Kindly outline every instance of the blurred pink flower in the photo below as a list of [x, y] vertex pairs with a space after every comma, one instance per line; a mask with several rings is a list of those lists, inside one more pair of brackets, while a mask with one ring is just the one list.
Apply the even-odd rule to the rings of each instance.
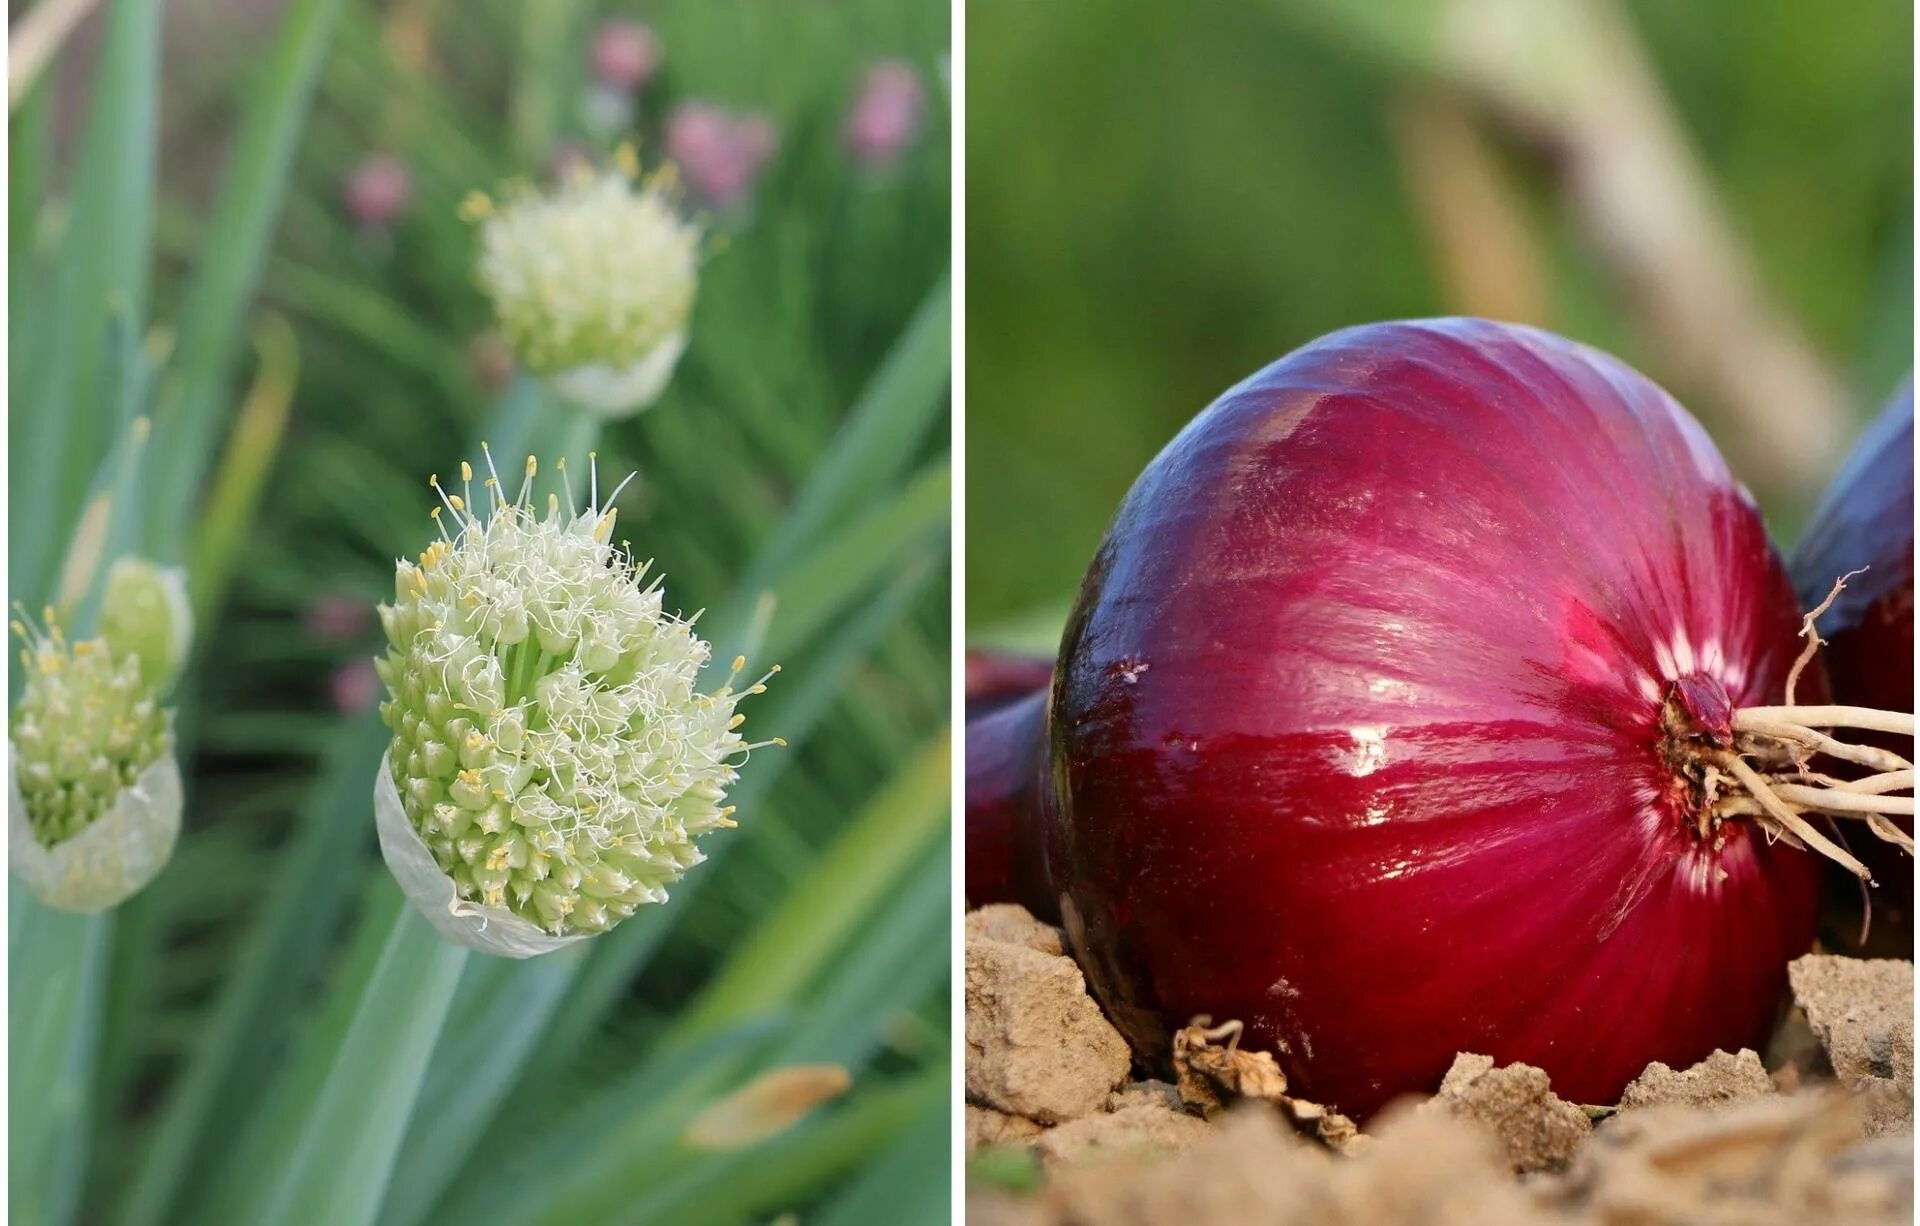
[[368, 634], [373, 624], [371, 609], [366, 601], [345, 593], [335, 592], [318, 596], [305, 609], [303, 620], [308, 632], [316, 638], [331, 642], [352, 642]]
[[904, 60], [878, 60], [867, 69], [862, 88], [846, 119], [846, 138], [857, 160], [872, 169], [884, 169], [896, 161], [919, 132], [925, 95], [916, 70]]
[[381, 685], [372, 660], [364, 656], [340, 665], [330, 677], [330, 696], [336, 711], [346, 715], [359, 714], [372, 708], [378, 700]]
[[608, 20], [597, 29], [591, 41], [588, 60], [593, 75], [602, 86], [621, 93], [632, 94], [644, 88], [656, 72], [660, 61], [660, 46], [651, 29], [638, 21]]
[[746, 200], [760, 171], [776, 150], [778, 141], [771, 123], [765, 116], [751, 113], [736, 116], [714, 105], [695, 101], [681, 105], [667, 118], [665, 138], [668, 156], [678, 167], [693, 195], [710, 206], [724, 210], [735, 208]]
[[347, 213], [359, 225], [371, 229], [385, 228], [404, 210], [410, 200], [412, 188], [410, 171], [403, 161], [389, 154], [375, 154], [364, 159], [349, 173], [343, 185], [342, 198]]

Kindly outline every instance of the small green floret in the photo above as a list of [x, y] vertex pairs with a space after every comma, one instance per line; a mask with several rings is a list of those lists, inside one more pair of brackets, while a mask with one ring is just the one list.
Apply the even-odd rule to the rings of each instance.
[[33, 836], [43, 847], [52, 848], [80, 833], [106, 812], [117, 796], [156, 760], [172, 752], [171, 723], [142, 674], [138, 656], [112, 652], [103, 638], [69, 642], [48, 611], [45, 632], [30, 627], [23, 617], [12, 628], [27, 644], [19, 656], [27, 678], [23, 696], [14, 713], [11, 734], [16, 778]]
[[472, 510], [472, 472], [463, 464], [464, 495], [442, 491], [441, 537], [414, 561], [397, 564], [395, 601], [379, 610], [391, 646], [377, 668], [391, 695], [380, 709], [394, 736], [388, 761], [407, 817], [462, 900], [501, 907], [555, 935], [604, 931], [646, 903], [665, 901], [667, 885], [701, 860], [697, 836], [732, 823], [724, 795], [751, 746], [740, 738], [736, 702], [765, 684], [703, 692], [697, 686], [711, 650], [687, 621], [664, 611], [662, 586], [610, 541], [615, 515], [593, 498], [583, 514], [550, 495], [544, 518], [527, 505], [535, 467], [530, 458], [519, 497], [508, 502], [494, 476], [484, 482], [485, 513]]

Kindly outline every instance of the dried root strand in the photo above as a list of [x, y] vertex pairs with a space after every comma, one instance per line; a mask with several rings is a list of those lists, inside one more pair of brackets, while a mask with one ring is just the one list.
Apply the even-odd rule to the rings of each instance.
[[1742, 725], [1736, 713], [1736, 727], [1750, 738], [1762, 738], [1870, 768], [1882, 773], [1912, 770], [1916, 764], [1897, 754], [1877, 747], [1846, 743], [1810, 728], [1792, 724], [1755, 721]]
[[1805, 706], [1761, 706], [1742, 709], [1735, 713], [1733, 726], [1736, 731], [1748, 731], [1771, 726], [1790, 726], [1808, 729], [1841, 728], [1879, 732], [1912, 738], [1916, 732], [1916, 717], [1909, 713], [1885, 711], [1864, 707], [1828, 704]]
[[1816, 630], [1817, 619], [1826, 612], [1843, 592], [1847, 581], [1865, 572], [1867, 568], [1862, 567], [1839, 577], [1822, 602], [1804, 615], [1799, 636], [1807, 641], [1789, 672], [1784, 685], [1785, 706], [1793, 706], [1797, 683], [1802, 672], [1825, 643]]
[[1915, 783], [1915, 771], [1911, 769], [1898, 769], [1853, 780], [1848, 780], [1817, 772], [1806, 772], [1804, 776], [1807, 780], [1834, 791], [1847, 792], [1865, 795], [1880, 795], [1897, 791], [1911, 791]]
[[1892, 796], [1855, 793], [1836, 788], [1817, 787], [1774, 781], [1770, 786], [1778, 799], [1805, 809], [1813, 809], [1836, 814], [1885, 814], [1911, 816], [1915, 814], [1915, 802], [1912, 796]]
[[1788, 805], [1774, 792], [1774, 786], [1736, 754], [1724, 753], [1717, 756], [1717, 764], [1743, 786], [1750, 797], [1759, 804], [1765, 815], [1794, 836], [1804, 845], [1836, 862], [1862, 880], [1871, 880], [1871, 873], [1864, 864], [1805, 820], [1800, 811]]

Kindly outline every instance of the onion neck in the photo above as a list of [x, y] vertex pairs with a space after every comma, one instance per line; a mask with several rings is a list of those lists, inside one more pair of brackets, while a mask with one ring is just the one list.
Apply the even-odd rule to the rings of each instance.
[[1044, 922], [1059, 923], [1058, 903], [1045, 852], [1045, 831], [1049, 813], [1045, 721], [1048, 691], [1043, 689], [969, 721], [966, 730], [965, 860], [967, 904], [1019, 903]]

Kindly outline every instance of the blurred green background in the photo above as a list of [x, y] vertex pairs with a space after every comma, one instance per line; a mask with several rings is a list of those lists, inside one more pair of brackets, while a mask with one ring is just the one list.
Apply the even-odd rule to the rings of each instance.
[[967, 611], [970, 640], [1051, 651], [1068, 602], [1121, 496], [1157, 449], [1221, 390], [1289, 350], [1337, 327], [1381, 319], [1468, 312], [1537, 323], [1616, 353], [1666, 386], [1699, 416], [1765, 505], [1784, 545], [1856, 431], [1912, 365], [1912, 7], [1871, 0], [1816, 6], [1781, 0], [1732, 5], [1713, 0], [1195, 0], [1174, 6], [1146, 0], [969, 0], [967, 73]]
[[[195, 662], [174, 693], [189, 805], [175, 860], [145, 892], [95, 920], [54, 913], [12, 890], [14, 1220], [101, 1223], [754, 1221], [797, 1210], [811, 1222], [946, 1220], [948, 1148], [948, 121], [942, 76], [950, 10], [927, 0], [287, 0], [59, 1], [82, 16], [11, 113], [12, 596], [35, 608], [54, 597], [58, 562], [91, 486], [126, 509], [114, 543], [187, 567], [199, 619]], [[645, 21], [661, 54], [626, 126], [648, 167], [662, 161], [666, 117], [693, 100], [767, 120], [777, 144], [744, 203], [707, 207], [710, 235], [686, 358], [659, 404], [597, 433], [601, 473], [639, 470], [619, 524], [726, 661], [736, 649], [785, 669], [750, 711], [750, 731], [792, 744], [755, 753], [734, 793], [740, 827], [702, 843], [712, 860], [614, 933], [525, 964], [469, 956], [438, 1034], [382, 968], [402, 902], [374, 849], [370, 787], [385, 741], [368, 662], [383, 641], [371, 608], [431, 534], [427, 481], [490, 439], [508, 463], [594, 434], [506, 361], [471, 272], [475, 232], [455, 215], [468, 192], [548, 177], [558, 156], [606, 157], [617, 135], [592, 124], [588, 48], [601, 21]], [[681, 1141], [687, 1121], [769, 1070], [811, 1062], [847, 1069], [852, 1088], [766, 1140], [703, 1151]], [[923, 95], [917, 130], [894, 157], [856, 157], [847, 122], [872, 65], [903, 61]], [[344, 202], [350, 178], [375, 157], [404, 167], [404, 200], [374, 224]], [[138, 414], [154, 427], [131, 480], [101, 465]]]

